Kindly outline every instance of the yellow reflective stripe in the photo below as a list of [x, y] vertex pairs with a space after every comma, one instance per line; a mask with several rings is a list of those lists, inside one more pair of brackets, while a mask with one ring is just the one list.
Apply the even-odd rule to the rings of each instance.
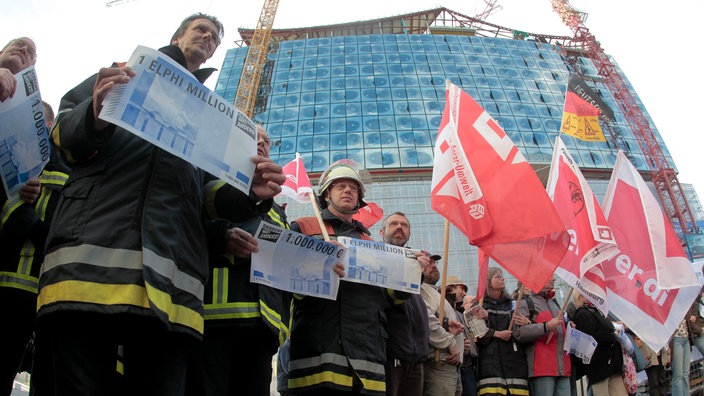
[[279, 345], [283, 344], [283, 343], [289, 334], [289, 330], [287, 326], [283, 323], [281, 319], [281, 315], [274, 310], [267, 306], [261, 299], [259, 303], [261, 315], [278, 330]]
[[7, 221], [10, 215], [20, 206], [25, 202], [20, 199], [19, 194], [15, 194], [7, 199], [7, 200], [3, 206], [2, 211], [0, 214], [0, 218], [3, 224]]
[[238, 319], [256, 318], [261, 316], [260, 310], [258, 302], [232, 302], [228, 303], [214, 304], [205, 304], [205, 317], [207, 320], [214, 319], [229, 319], [233, 318]]
[[204, 291], [205, 286], [201, 280], [180, 270], [174, 261], [169, 258], [161, 256], [155, 252], [147, 248], [143, 248], [144, 256], [144, 266], [150, 268], [173, 284], [176, 288], [193, 295], [197, 297], [201, 300], [203, 299]]
[[58, 171], [50, 171], [44, 170], [40, 176], [41, 184], [50, 184], [54, 185], [63, 186], [66, 182], [68, 178], [68, 174]]
[[145, 308], [149, 308], [149, 303], [145, 288], [142, 286], [127, 284], [121, 284], [117, 285], [109, 284], [105, 284], [75, 280], [67, 280], [48, 285], [42, 287], [39, 294], [37, 305], [38, 309], [46, 305], [58, 302], [74, 302], [93, 303], [103, 305], [131, 305]]
[[220, 304], [227, 303], [228, 294], [229, 294], [228, 288], [229, 280], [229, 268], [214, 268], [212, 275], [213, 282], [212, 280], [212, 304]]
[[288, 224], [284, 222], [278, 212], [272, 207], [267, 214], [268, 217], [280, 227], [285, 229], [289, 229], [289, 228]]
[[31, 271], [34, 258], [35, 248], [33, 244], [30, 240], [26, 240], [21, 250], [18, 264], [17, 273], [20, 274], [29, 275]]
[[360, 378], [363, 384], [365, 389], [373, 390], [376, 391], [385, 392], [386, 390], [386, 383], [383, 381], [373, 380], [362, 377]]
[[43, 265], [43, 272], [47, 272], [59, 266], [69, 263], [84, 263], [100, 267], [135, 269], [142, 269], [142, 262], [143, 256], [141, 251], [124, 249], [108, 248], [95, 245], [83, 244], [84, 245], [64, 247], [57, 250], [46, 255]]
[[507, 395], [508, 392], [507, 389], [502, 388], [498, 387], [489, 387], [485, 388], [482, 388], [478, 389], [478, 395], [482, 395], [487, 394], [494, 395], [498, 394], [503, 395]]
[[221, 180], [214, 180], [207, 183], [205, 187], [205, 208], [209, 219], [218, 219], [218, 214], [216, 208], [215, 201], [217, 193], [221, 187], [227, 184]]
[[146, 284], [146, 288], [149, 299], [158, 309], [167, 314], [168, 318], [170, 322], [180, 324], [184, 326], [192, 328], [202, 334], [203, 333], [204, 323], [203, 316], [196, 311], [185, 306], [176, 304], [172, 301], [171, 296], [167, 293], [156, 288], [147, 283]]
[[22, 274], [11, 272], [0, 272], [0, 287], [10, 287], [22, 290], [36, 294], [38, 293], [38, 278], [30, 276], [27, 274]]
[[323, 383], [332, 383], [348, 387], [352, 387], [353, 381], [353, 377], [346, 375], [337, 373], [330, 371], [326, 371], [314, 374], [298, 378], [293, 378], [289, 377], [288, 386], [289, 390], [299, 388], [310, 386]]
[[[54, 126], [51, 132], [51, 136], [50, 137], [53, 143], [54, 143], [54, 147], [58, 147], [61, 151], [63, 155], [67, 162], [72, 163], [77, 163], [76, 159], [74, 158], [69, 150], [63, 149], [61, 143], [60, 130], [60, 126], [61, 122], [59, 120]], [[63, 112], [60, 112], [59, 115], [66, 112], [72, 110], [70, 109]]]
[[399, 305], [403, 303], [406, 300], [397, 298], [396, 293], [397, 292], [393, 289], [387, 289], [387, 295], [391, 298], [394, 305]]

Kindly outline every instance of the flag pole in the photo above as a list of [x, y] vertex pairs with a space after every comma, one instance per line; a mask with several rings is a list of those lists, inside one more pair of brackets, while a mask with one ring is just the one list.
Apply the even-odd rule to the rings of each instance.
[[[444, 269], [442, 273], [442, 277], [440, 295], [440, 303], [438, 313], [439, 319], [441, 324], [443, 323], [445, 315], [444, 309], [445, 305], [446, 291], [447, 274], [449, 267], [448, 263], [449, 243], [449, 235], [450, 223], [446, 218], [444, 228], [444, 243], [443, 256], [445, 259]], [[436, 349], [435, 354], [435, 360], [439, 361], [440, 350]], [[448, 326], [448, 332], [449, 330], [449, 324]]]
[[513, 326], [514, 322], [514, 318], [519, 308], [520, 304], [521, 301], [524, 295], [524, 287], [526, 286], [522, 286], [519, 291], [519, 293], [511, 319], [508, 329], [510, 331], [512, 331]]
[[[570, 287], [570, 289], [561, 309], [557, 317], [563, 317], [566, 307], [569, 302], [574, 291], [574, 287]], [[549, 343], [554, 333], [555, 332], [550, 332], [547, 338], [546, 343], [547, 344]]]
[[314, 212], [319, 224], [323, 237], [326, 242], [330, 242], [330, 237], [328, 233], [322, 218], [320, 210], [314, 193], [308, 193]]

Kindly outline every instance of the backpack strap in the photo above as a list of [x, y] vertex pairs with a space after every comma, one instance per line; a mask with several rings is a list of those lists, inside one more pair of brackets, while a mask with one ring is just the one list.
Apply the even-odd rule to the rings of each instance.
[[[302, 217], [294, 221], [299, 225], [302, 234], [313, 236], [322, 236], [322, 231], [320, 227], [319, 223], [316, 217]], [[335, 235], [333, 227], [330, 223], [324, 222], [326, 230], [331, 237]], [[366, 240], [373, 240], [369, 235], [364, 232], [360, 232], [361, 239]]]

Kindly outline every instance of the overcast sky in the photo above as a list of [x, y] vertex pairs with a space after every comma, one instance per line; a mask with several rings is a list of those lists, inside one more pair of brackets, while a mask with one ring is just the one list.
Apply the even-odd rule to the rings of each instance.
[[[203, 12], [217, 16], [224, 23], [226, 34], [223, 43], [207, 65], [219, 68], [226, 51], [238, 37], [237, 27], [255, 28], [264, 1], [200, 0], [133, 0], [111, 7], [103, 0], [0, 0], [0, 46], [18, 36], [29, 36], [35, 40], [38, 54], [37, 71], [43, 99], [49, 102], [56, 110], [64, 93], [87, 77], [116, 60], [126, 61], [137, 45], [158, 48], [169, 43], [169, 39], [182, 19], [195, 12]], [[700, 194], [704, 194], [703, 146], [700, 100], [696, 99], [703, 88], [702, 78], [697, 74], [699, 63], [694, 59], [702, 47], [699, 37], [704, 4], [701, 0], [675, 0], [668, 2], [645, 0], [573, 0], [571, 5], [589, 14], [586, 25], [608, 54], [613, 56], [637, 91], [671, 152], [678, 168], [680, 183], [692, 183]], [[442, 2], [411, 0], [356, 0], [350, 1], [280, 0], [274, 28], [287, 28], [322, 25], [383, 17], [443, 6], [470, 16], [480, 13], [485, 7], [484, 0], [447, 0]], [[550, 0], [498, 0], [499, 9], [487, 21], [511, 28], [536, 33], [559, 35], [572, 35], [552, 10]], [[213, 89], [217, 78], [215, 74], [206, 84]]]

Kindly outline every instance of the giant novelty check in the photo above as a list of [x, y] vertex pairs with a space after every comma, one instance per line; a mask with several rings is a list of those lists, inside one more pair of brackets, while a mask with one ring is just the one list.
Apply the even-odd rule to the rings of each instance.
[[258, 240], [259, 252], [252, 254], [250, 281], [275, 288], [299, 294], [335, 300], [337, 296], [340, 278], [332, 269], [335, 264], [342, 261], [346, 250], [336, 245], [264, 222], [262, 222], [254, 235]]
[[7, 193], [8, 197], [16, 194], [23, 183], [30, 179], [38, 176], [50, 158], [50, 149], [43, 105], [34, 66], [30, 67], [14, 75], [17, 83], [14, 96], [0, 103], [0, 174], [4, 188]]
[[351, 282], [362, 283], [416, 294], [420, 293], [421, 271], [421, 266], [412, 250], [401, 247], [380, 242], [343, 237], [338, 237], [337, 240], [349, 248], [344, 261], [346, 276], [341, 280]]
[[138, 46], [127, 63], [136, 73], [129, 83], [115, 85], [104, 100], [100, 118], [121, 127], [225, 181], [244, 192], [249, 192], [255, 165], [250, 158], [256, 155], [257, 134], [254, 122], [220, 96], [210, 90], [195, 79], [191, 73], [167, 56], [153, 49]]

